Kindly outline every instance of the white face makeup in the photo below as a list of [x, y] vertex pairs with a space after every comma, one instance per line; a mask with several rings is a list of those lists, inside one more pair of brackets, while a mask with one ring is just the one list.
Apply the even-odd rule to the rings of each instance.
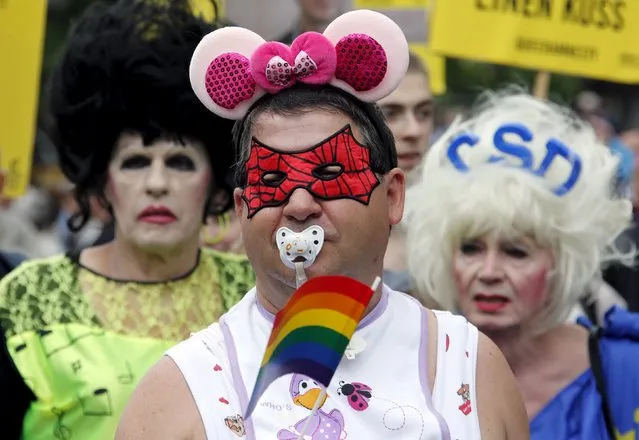
[[462, 312], [467, 319], [484, 331], [497, 331], [532, 323], [543, 310], [547, 301], [549, 288], [548, 282], [553, 266], [553, 258], [550, 250], [540, 247], [530, 239], [523, 237], [514, 241], [497, 239], [496, 237], [487, 236], [464, 241], [456, 252], [454, 259], [454, 269], [455, 279], [459, 293], [459, 305]]
[[203, 147], [195, 143], [180, 144], [172, 141], [160, 140], [148, 146], [144, 145], [139, 135], [126, 134], [120, 137], [109, 167], [106, 195], [112, 207], [117, 226], [117, 237], [131, 243], [137, 247], [153, 250], [176, 248], [192, 239], [197, 242], [202, 223], [212, 177], [208, 159]]

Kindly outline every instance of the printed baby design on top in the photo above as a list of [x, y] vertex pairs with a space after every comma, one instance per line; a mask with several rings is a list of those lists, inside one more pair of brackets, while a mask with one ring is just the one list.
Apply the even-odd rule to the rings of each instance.
[[337, 394], [346, 398], [350, 406], [357, 411], [365, 411], [369, 406], [369, 401], [372, 396], [372, 390], [369, 386], [359, 382], [347, 383], [340, 380]]
[[[322, 408], [327, 398], [325, 394], [322, 401], [321, 401], [316, 414], [306, 417], [299, 421], [290, 429], [281, 429], [277, 434], [278, 440], [297, 440], [302, 430], [305, 428], [305, 439], [318, 440], [342, 440], [347, 437], [344, 428], [344, 418], [340, 410], [334, 409], [327, 413]], [[295, 373], [292, 377], [289, 390], [291, 398], [296, 405], [301, 406], [311, 411], [320, 395], [322, 390], [321, 386], [316, 382], [307, 376]]]
[[[356, 381], [348, 382], [342, 380], [338, 382], [337, 395], [346, 400], [350, 408], [358, 412], [368, 414], [372, 412], [370, 421], [374, 422], [378, 414], [380, 419], [377, 419], [386, 430], [396, 433], [402, 431], [406, 436], [409, 431], [419, 429], [419, 439], [421, 439], [424, 432], [425, 422], [422, 412], [416, 407], [409, 405], [401, 405], [392, 400], [381, 397], [373, 392], [373, 388], [365, 383]], [[376, 404], [376, 408], [372, 409], [372, 404]]]
[[459, 410], [465, 415], [469, 415], [472, 412], [470, 394], [470, 389], [469, 384], [462, 384], [460, 388], [457, 390], [457, 394], [463, 399], [463, 404], [459, 406]]
[[227, 427], [235, 434], [239, 437], [245, 436], [246, 434], [243, 417], [239, 414], [233, 416], [225, 417], [224, 421]]

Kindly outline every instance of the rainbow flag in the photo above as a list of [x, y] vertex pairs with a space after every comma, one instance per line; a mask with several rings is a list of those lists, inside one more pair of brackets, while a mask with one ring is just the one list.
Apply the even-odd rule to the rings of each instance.
[[303, 374], [328, 387], [355, 330], [374, 293], [373, 288], [351, 278], [340, 276], [323, 276], [310, 279], [298, 288], [286, 305], [276, 316], [274, 323], [252, 395], [247, 408], [245, 418], [249, 417], [261, 396], [272, 382], [283, 375], [293, 373]]

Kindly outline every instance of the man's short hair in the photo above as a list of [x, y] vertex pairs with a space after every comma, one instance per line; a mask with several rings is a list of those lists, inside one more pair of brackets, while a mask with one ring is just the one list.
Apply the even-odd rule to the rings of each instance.
[[386, 124], [382, 112], [376, 104], [364, 102], [341, 90], [332, 86], [314, 86], [299, 83], [274, 95], [267, 95], [257, 101], [249, 111], [244, 119], [236, 123], [234, 130], [234, 141], [237, 165], [235, 176], [236, 184], [241, 187], [245, 185], [247, 180], [246, 165], [250, 151], [252, 136], [252, 127], [256, 118], [265, 113], [269, 113], [291, 117], [315, 111], [338, 112], [343, 114], [350, 118], [361, 132], [364, 144], [370, 149], [371, 167], [375, 173], [383, 175], [397, 166], [397, 157], [394, 140], [392, 133]]
[[412, 51], [409, 54], [409, 65], [408, 63], [407, 73], [416, 73], [423, 74], [427, 78], [429, 77], [428, 70], [421, 59]]

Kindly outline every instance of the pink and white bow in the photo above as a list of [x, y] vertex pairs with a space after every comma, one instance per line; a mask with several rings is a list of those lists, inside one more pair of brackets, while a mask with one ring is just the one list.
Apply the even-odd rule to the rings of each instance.
[[277, 42], [267, 42], [257, 34], [247, 29], [238, 27], [227, 27], [219, 29], [205, 36], [195, 50], [190, 67], [190, 78], [192, 87], [201, 102], [212, 112], [227, 119], [242, 119], [253, 104], [267, 93], [274, 94], [298, 82], [310, 84], [329, 84], [338, 87], [364, 101], [372, 102], [387, 96], [399, 85], [408, 68], [409, 50], [405, 35], [396, 23], [383, 14], [368, 10], [357, 10], [343, 14], [332, 22], [323, 33], [309, 32], [300, 35], [290, 46]]

